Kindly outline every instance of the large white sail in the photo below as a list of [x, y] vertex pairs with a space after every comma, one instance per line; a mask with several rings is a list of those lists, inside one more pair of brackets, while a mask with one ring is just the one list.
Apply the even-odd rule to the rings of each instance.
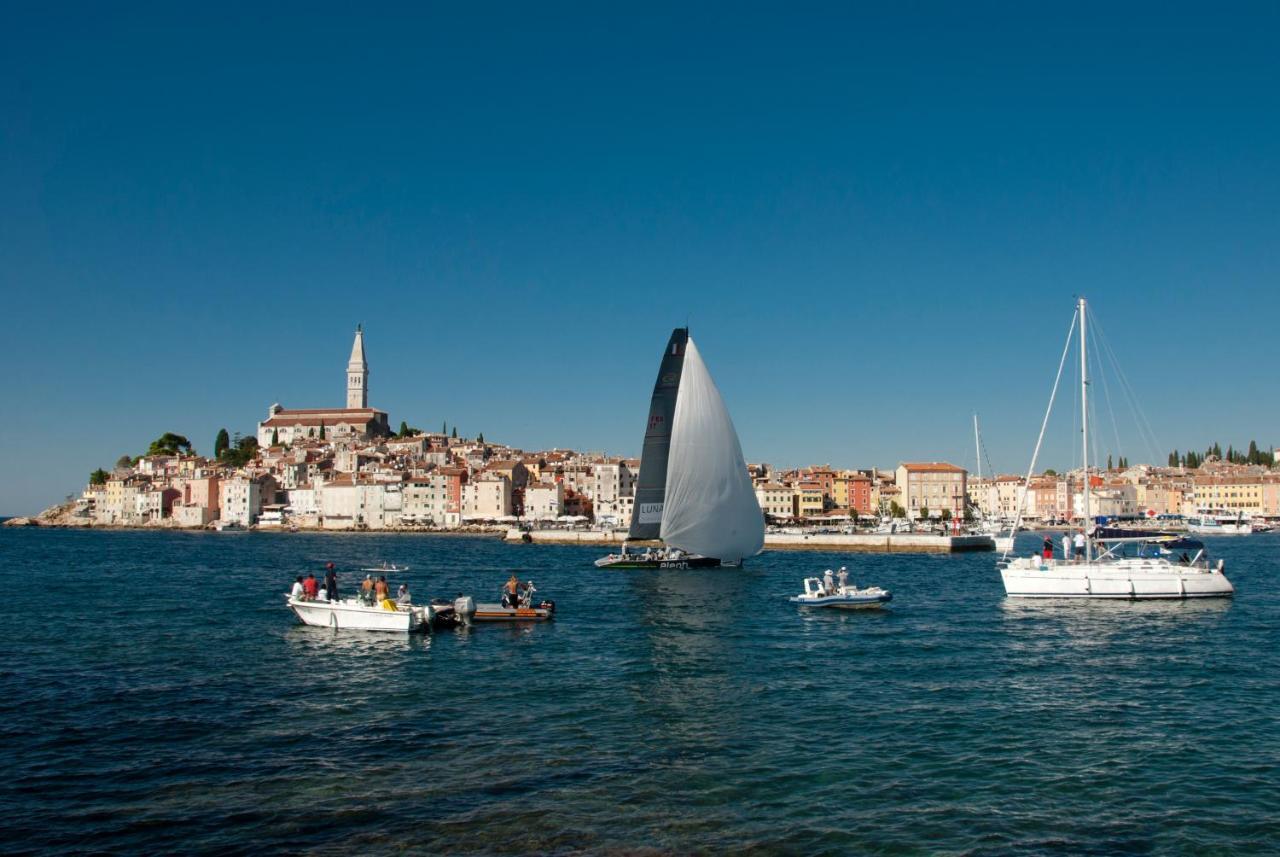
[[664, 543], [685, 551], [732, 562], [760, 553], [764, 540], [763, 516], [754, 492], [733, 422], [692, 338], [688, 340], [673, 421], [660, 535]]

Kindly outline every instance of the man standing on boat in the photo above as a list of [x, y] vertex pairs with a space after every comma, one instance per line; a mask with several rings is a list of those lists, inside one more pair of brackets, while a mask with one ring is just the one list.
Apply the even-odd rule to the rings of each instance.
[[1082, 560], [1085, 556], [1085, 540], [1084, 529], [1079, 529], [1074, 537], [1074, 543], [1075, 559]]
[[1072, 537], [1069, 531], [1064, 533], [1062, 539], [1063, 561], [1070, 561], [1072, 554]]
[[518, 595], [519, 583], [517, 576], [513, 573], [503, 588], [503, 599], [505, 606], [512, 607], [518, 607], [519, 601]]
[[325, 587], [328, 593], [328, 597], [330, 601], [335, 601], [339, 600], [337, 578], [334, 563], [328, 562], [325, 580]]

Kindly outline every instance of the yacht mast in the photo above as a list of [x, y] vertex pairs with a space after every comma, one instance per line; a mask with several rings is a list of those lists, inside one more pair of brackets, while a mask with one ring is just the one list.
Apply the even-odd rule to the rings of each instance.
[[[981, 451], [978, 424], [978, 416], [975, 411], [973, 418], [975, 441], [975, 449], [977, 465], [978, 489], [978, 496], [980, 497], [983, 490], [982, 479]], [[979, 506], [979, 514], [981, 514], [981, 506]]]
[[1083, 503], [1085, 542], [1085, 562], [1091, 561], [1091, 540], [1089, 534], [1089, 524], [1091, 520], [1090, 501], [1090, 483], [1088, 459], [1088, 393], [1087, 347], [1086, 302], [1082, 296], [1078, 302], [1080, 326], [1081, 392], [1082, 416], [1082, 460], [1084, 469], [1083, 488]]

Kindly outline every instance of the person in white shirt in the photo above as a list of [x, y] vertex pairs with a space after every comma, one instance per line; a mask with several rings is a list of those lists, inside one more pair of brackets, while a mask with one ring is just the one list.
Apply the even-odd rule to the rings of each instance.
[[304, 589], [301, 575], [298, 576], [293, 584], [291, 592], [291, 597], [298, 600], [302, 599], [304, 595]]
[[1063, 534], [1062, 541], [1063, 560], [1070, 560], [1072, 553], [1072, 537], [1069, 532]]
[[1074, 537], [1074, 541], [1075, 557], [1078, 559], [1083, 559], [1085, 555], [1085, 539], [1084, 530], [1079, 530]]

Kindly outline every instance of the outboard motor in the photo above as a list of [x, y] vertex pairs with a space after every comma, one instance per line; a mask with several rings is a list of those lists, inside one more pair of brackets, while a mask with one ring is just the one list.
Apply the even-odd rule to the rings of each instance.
[[453, 603], [454, 611], [461, 621], [466, 623], [470, 623], [476, 611], [476, 605], [473, 597], [469, 595], [459, 595]]

